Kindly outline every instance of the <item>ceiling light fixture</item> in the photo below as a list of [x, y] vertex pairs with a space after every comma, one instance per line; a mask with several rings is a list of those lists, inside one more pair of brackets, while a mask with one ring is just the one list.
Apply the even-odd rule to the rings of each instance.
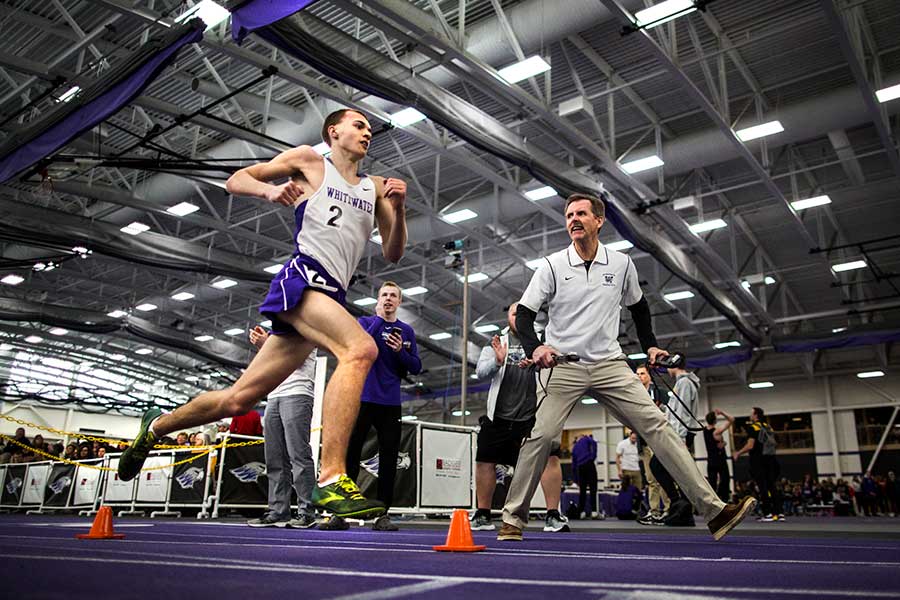
[[634, 14], [635, 27], [629, 30], [647, 29], [651, 29], [681, 16], [688, 14], [697, 10], [697, 6], [693, 0], [665, 0], [665, 1], [645, 9], [638, 11]]
[[180, 292], [171, 296], [172, 299], [178, 301], [185, 301], [195, 297], [195, 295], [191, 293], [187, 292]]
[[402, 292], [405, 296], [413, 296], [422, 294], [428, 292], [428, 289], [422, 286], [414, 286], [412, 287], [403, 289]]
[[182, 202], [178, 204], [168, 208], [167, 211], [169, 213], [178, 216], [185, 216], [189, 214], [193, 213], [199, 210], [199, 206], [197, 206], [188, 202]]
[[694, 297], [694, 293], [688, 290], [684, 290], [682, 291], [672, 292], [664, 295], [664, 298], [671, 301], [687, 299]]
[[850, 261], [852, 262], [834, 264], [831, 268], [835, 273], [841, 272], [865, 268], [867, 267], [866, 261], [862, 260]]
[[662, 166], [665, 164], [658, 156], [654, 155], [652, 156], [627, 162], [620, 164], [621, 168], [628, 174], [633, 174]]
[[214, 338], [213, 336], [204, 334], [205, 335], [201, 335], [194, 337], [194, 340], [198, 342], [205, 342], [213, 340]]
[[530, 201], [536, 201], [548, 198], [557, 195], [557, 191], [553, 188], [549, 186], [542, 187], [524, 192], [524, 194]]
[[53, 335], [60, 336], [68, 334], [70, 332], [66, 329], [58, 327], [57, 327], [49, 330], [49, 333]]
[[882, 377], [886, 374], [880, 370], [874, 370], [876, 371], [861, 372], [857, 373], [857, 377], [861, 379]]
[[507, 66], [498, 70], [499, 76], [509, 83], [514, 84], [547, 71], [552, 68], [541, 56], [535, 55]]
[[147, 231], [151, 228], [147, 225], [139, 222], [133, 222], [119, 230], [130, 235], [137, 235]]
[[203, 0], [195, 4], [178, 17], [173, 20], [176, 22], [181, 22], [189, 20], [195, 17], [199, 17], [209, 28], [213, 27], [228, 19], [230, 12], [212, 0]]
[[733, 341], [722, 342], [714, 344], [714, 349], [721, 349], [731, 347], [740, 347], [741, 343], [739, 341], [735, 341], [731, 340]]
[[743, 142], [745, 142], [783, 132], [784, 128], [778, 120], [742, 129], [735, 132], [736, 136]]
[[148, 312], [158, 309], [157, 305], [150, 303], [143, 303], [135, 307], [136, 309], [144, 312]]
[[877, 90], [876, 92], [876, 96], [880, 103], [884, 103], [895, 99], [900, 98], [900, 84]]
[[827, 194], [806, 199], [791, 202], [791, 207], [798, 211], [831, 203], [831, 199]]
[[220, 289], [227, 289], [234, 286], [238, 284], [235, 280], [227, 279], [222, 279], [209, 284], [213, 287]]
[[442, 215], [442, 219], [449, 223], [454, 224], [477, 217], [479, 215], [470, 209], [463, 209]]
[[58, 101], [61, 102], [68, 102], [74, 98], [81, 90], [80, 86], [75, 85], [69, 89], [59, 96]]
[[429, 335], [429, 338], [433, 340], [438, 341], [452, 338], [451, 334], [447, 332], [440, 332]]
[[391, 124], [395, 127], [402, 128], [412, 125], [426, 119], [426, 115], [414, 108], [409, 107], [389, 115]]
[[721, 219], [714, 219], [694, 224], [689, 226], [690, 230], [695, 233], [702, 233], [718, 229], [727, 227], [727, 223]]
[[613, 242], [604, 245], [604, 247], [613, 250], [619, 251], [623, 251], [634, 247], [633, 243], [627, 240], [621, 240]]
[[0, 282], [7, 285], [18, 285], [25, 281], [23, 277], [14, 274], [10, 274], [0, 279]]
[[[488, 280], [489, 276], [482, 272], [475, 272], [477, 273], [470, 274], [467, 279], [469, 283], [473, 283]], [[463, 281], [464, 277], [461, 275], [457, 275], [458, 281]]]
[[364, 297], [354, 301], [354, 304], [360, 306], [367, 306], [378, 303], [376, 298], [370, 297]]
[[759, 389], [770, 388], [774, 387], [774, 383], [767, 381], [758, 382], [750, 383], [748, 387], [752, 389]]

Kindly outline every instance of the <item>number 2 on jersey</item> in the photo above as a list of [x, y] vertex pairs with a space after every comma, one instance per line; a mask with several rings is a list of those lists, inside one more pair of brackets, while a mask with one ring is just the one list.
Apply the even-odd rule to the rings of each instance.
[[342, 209], [338, 206], [333, 205], [329, 207], [329, 211], [335, 214], [326, 222], [328, 226], [336, 227], [340, 227], [339, 221], [342, 216]]

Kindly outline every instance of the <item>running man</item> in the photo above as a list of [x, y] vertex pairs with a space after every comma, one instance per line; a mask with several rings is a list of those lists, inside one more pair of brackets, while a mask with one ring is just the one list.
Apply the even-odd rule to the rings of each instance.
[[319, 481], [313, 492], [313, 504], [340, 517], [377, 517], [385, 512], [383, 503], [365, 498], [346, 473], [345, 460], [349, 437], [355, 423], [365, 378], [378, 353], [375, 343], [343, 306], [347, 287], [376, 223], [383, 240], [382, 249], [385, 259], [396, 263], [402, 257], [407, 237], [405, 218], [406, 183], [399, 179], [362, 175], [358, 171], [359, 163], [366, 155], [373, 135], [367, 117], [356, 110], [343, 109], [327, 115], [321, 135], [331, 149], [330, 158], [324, 158], [307, 145], [285, 151], [269, 161], [239, 170], [226, 183], [231, 194], [258, 198], [293, 208], [296, 222], [295, 252], [273, 281], [259, 312], [272, 321], [272, 335], [235, 384], [225, 390], [206, 392], [167, 415], [155, 407], [143, 415], [138, 436], [122, 456], [117, 470], [121, 479], [128, 481], [139, 473], [147, 455], [159, 438], [170, 433], [247, 412], [304, 363], [313, 348], [320, 347], [336, 355], [338, 363], [324, 394], [322, 444]]

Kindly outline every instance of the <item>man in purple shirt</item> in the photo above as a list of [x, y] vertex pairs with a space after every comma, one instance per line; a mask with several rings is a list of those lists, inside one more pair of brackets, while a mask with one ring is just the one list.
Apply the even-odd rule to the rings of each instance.
[[[349, 444], [347, 456], [347, 474], [355, 481], [359, 471], [362, 448], [371, 427], [375, 428], [378, 437], [379, 459], [377, 497], [389, 509], [392, 503], [401, 435], [401, 378], [408, 374], [419, 374], [423, 368], [418, 354], [414, 330], [397, 318], [397, 311], [402, 301], [402, 292], [396, 283], [388, 281], [381, 286], [378, 296], [375, 315], [360, 317], [357, 321], [374, 339], [378, 348], [378, 356], [368, 374], [364, 386], [359, 414]], [[372, 529], [382, 531], [396, 531], [396, 527], [385, 513], [375, 523]]]
[[[573, 477], [579, 488], [579, 514], [592, 517], [599, 516], [597, 489], [598, 480], [596, 467], [597, 449], [597, 444], [592, 435], [582, 435], [576, 441], [572, 449], [572, 457]], [[590, 509], [586, 502], [590, 498]]]

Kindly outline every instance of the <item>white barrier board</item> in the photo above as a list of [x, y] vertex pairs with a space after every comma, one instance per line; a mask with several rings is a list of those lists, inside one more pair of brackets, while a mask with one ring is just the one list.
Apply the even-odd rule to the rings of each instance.
[[26, 476], [25, 486], [22, 503], [25, 504], [43, 504], [44, 492], [50, 468], [50, 464], [37, 464], [35, 465], [29, 465]]
[[[108, 473], [106, 486], [104, 496], [104, 502], [115, 502], [119, 503], [126, 502], [131, 502], [133, 493], [134, 486], [136, 483], [136, 479], [126, 482], [119, 479], [115, 470]], [[109, 467], [113, 469], [118, 469], [119, 457], [109, 459]]]
[[[75, 487], [72, 502], [72, 506], [88, 505], [93, 504], [96, 492], [100, 480], [101, 470], [88, 468], [79, 465], [76, 470], [75, 479]], [[130, 488], [128, 498], [130, 501]]]
[[436, 430], [422, 427], [422, 450], [421, 505], [425, 507], [469, 507], [471, 503], [471, 488], [472, 474], [471, 469], [472, 453], [471, 434], [466, 432]]
[[[137, 501], [144, 502], [153, 502], [164, 503], [166, 499], [169, 484], [172, 474], [172, 467], [161, 469], [144, 470], [137, 477], [138, 482]], [[173, 458], [171, 454], [162, 456], [152, 456], [148, 457], [144, 464], [144, 469], [159, 467], [165, 465], [171, 465]]]

